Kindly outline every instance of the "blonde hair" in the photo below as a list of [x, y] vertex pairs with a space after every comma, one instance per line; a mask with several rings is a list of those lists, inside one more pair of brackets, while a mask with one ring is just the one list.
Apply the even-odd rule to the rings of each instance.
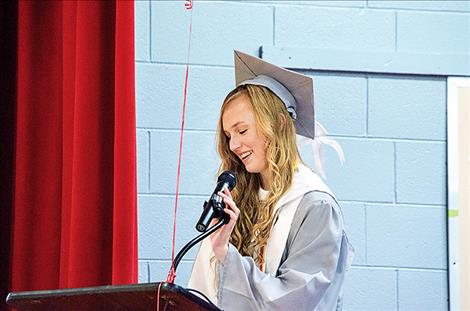
[[[291, 185], [295, 168], [301, 159], [296, 145], [295, 128], [292, 120], [283, 102], [273, 93], [268, 89], [262, 86], [252, 85], [244, 85], [238, 87], [227, 95], [221, 108], [217, 131], [217, 149], [222, 161], [219, 171], [231, 170], [237, 175], [237, 184], [232, 193], [235, 202], [240, 210], [240, 214], [231, 236], [230, 241], [239, 251], [243, 256], [251, 256], [257, 264], [262, 263], [263, 251], [266, 246], [274, 219], [273, 212], [275, 205]], [[240, 96], [247, 96], [251, 103], [258, 131], [264, 135], [267, 140], [265, 150], [268, 169], [271, 173], [268, 197], [262, 202], [259, 198], [259, 190], [261, 186], [261, 177], [259, 173], [249, 173], [239, 158], [229, 149], [229, 138], [224, 134], [222, 117], [228, 104]]]

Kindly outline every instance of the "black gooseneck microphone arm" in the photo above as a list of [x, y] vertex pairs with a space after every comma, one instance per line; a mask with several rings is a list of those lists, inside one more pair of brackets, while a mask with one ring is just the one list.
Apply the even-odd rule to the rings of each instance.
[[[217, 230], [225, 224], [230, 223], [230, 217], [227, 213], [223, 212], [225, 205], [223, 198], [218, 195], [218, 191], [223, 191], [226, 186], [231, 191], [236, 184], [236, 176], [232, 171], [226, 170], [218, 178], [217, 185], [208, 202], [205, 202], [203, 212], [195, 228], [202, 233], [186, 244], [178, 253], [173, 262], [173, 271], [176, 272], [177, 267], [183, 256], [196, 244]], [[214, 218], [220, 219], [217, 223], [211, 227], [208, 226]]]
[[192, 247], [205, 238], [217, 230], [225, 224], [229, 222], [230, 219], [228, 219], [225, 217], [221, 217], [218, 223], [209, 228], [201, 234], [199, 235], [189, 242], [180, 250], [175, 258], [174, 263], [174, 271], [176, 272], [177, 267], [179, 263], [183, 257]]

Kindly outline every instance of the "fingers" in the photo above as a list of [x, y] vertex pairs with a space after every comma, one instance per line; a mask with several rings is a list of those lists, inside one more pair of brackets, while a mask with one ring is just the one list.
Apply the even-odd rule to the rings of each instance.
[[232, 196], [228, 188], [224, 188], [223, 192], [218, 191], [218, 194], [223, 200], [225, 204], [224, 213], [226, 213], [230, 218], [229, 222], [211, 235], [212, 247], [214, 253], [219, 261], [223, 262], [226, 255], [231, 234], [235, 226], [238, 217], [240, 213], [240, 211], [233, 200]]
[[232, 199], [233, 199], [230, 191], [228, 188], [229, 187], [224, 187], [223, 189], [223, 193], [225, 194]]
[[[225, 193], [220, 192], [217, 194], [223, 198], [226, 205], [227, 206], [234, 212], [237, 218], [240, 213], [240, 211], [238, 207], [236, 205], [231, 196], [231, 194], [230, 196]], [[228, 193], [230, 194], [230, 192]]]
[[234, 211], [228, 208], [225, 208], [224, 211], [226, 213], [230, 216], [231, 223], [233, 220], [233, 224], [234, 226], [236, 219], [237, 221], [238, 216]]

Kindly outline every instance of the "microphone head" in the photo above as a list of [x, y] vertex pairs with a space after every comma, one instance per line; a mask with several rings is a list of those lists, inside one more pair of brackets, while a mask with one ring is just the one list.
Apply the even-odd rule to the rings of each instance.
[[232, 171], [228, 170], [220, 174], [217, 181], [218, 183], [221, 182], [227, 183], [230, 191], [235, 187], [236, 183], [236, 177], [234, 173]]

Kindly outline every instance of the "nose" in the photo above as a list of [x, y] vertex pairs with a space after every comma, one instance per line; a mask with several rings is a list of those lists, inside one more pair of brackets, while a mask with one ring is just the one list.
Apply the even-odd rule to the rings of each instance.
[[232, 152], [234, 152], [239, 148], [241, 144], [239, 138], [235, 136], [238, 136], [236, 135], [232, 135], [229, 141], [229, 147]]

